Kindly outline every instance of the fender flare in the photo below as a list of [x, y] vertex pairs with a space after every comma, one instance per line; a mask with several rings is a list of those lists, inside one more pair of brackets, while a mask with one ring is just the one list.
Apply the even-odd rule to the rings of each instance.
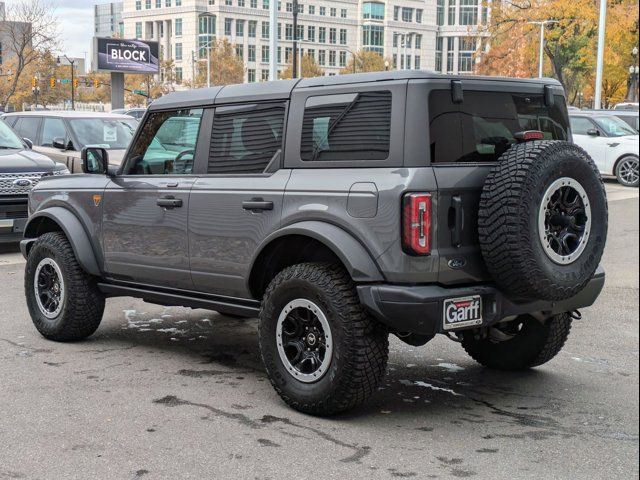
[[71, 245], [77, 260], [81, 267], [88, 273], [95, 276], [101, 276], [101, 273], [92, 244], [82, 224], [75, 214], [63, 207], [51, 207], [37, 212], [30, 217], [25, 228], [25, 239], [21, 243], [21, 250], [24, 256], [26, 257], [31, 246], [36, 240], [33, 235], [35, 234], [35, 229], [39, 219], [46, 218], [56, 223], [64, 233]]
[[305, 221], [289, 225], [278, 230], [267, 237], [260, 245], [251, 262], [250, 272], [253, 272], [256, 261], [267, 247], [274, 241], [285, 236], [294, 235], [307, 236], [320, 242], [330, 249], [341, 261], [355, 282], [382, 282], [384, 278], [372, 257], [362, 244], [349, 233], [340, 227], [328, 223], [317, 221]]

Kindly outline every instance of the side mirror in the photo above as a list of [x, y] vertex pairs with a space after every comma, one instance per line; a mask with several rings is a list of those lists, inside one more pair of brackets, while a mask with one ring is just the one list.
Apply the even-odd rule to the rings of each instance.
[[596, 129], [589, 129], [588, 131], [587, 129], [587, 134], [590, 136], [600, 136], [600, 132]]
[[64, 138], [60, 137], [57, 137], [53, 139], [52, 144], [53, 148], [56, 148], [62, 150], [66, 150], [67, 146]]
[[33, 143], [30, 139], [26, 138], [23, 138], [23, 140], [29, 150], [33, 149]]
[[107, 174], [109, 165], [108, 158], [108, 154], [107, 150], [101, 147], [89, 147], [83, 147], [81, 154], [82, 164], [82, 169], [84, 173], [93, 174]]

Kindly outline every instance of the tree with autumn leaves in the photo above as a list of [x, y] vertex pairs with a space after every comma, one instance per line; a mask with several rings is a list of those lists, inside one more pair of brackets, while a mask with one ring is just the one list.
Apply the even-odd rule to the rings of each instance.
[[[489, 51], [479, 57], [478, 73], [516, 77], [536, 77], [538, 67], [539, 25], [529, 23], [534, 21], [553, 20], [557, 22], [545, 26], [544, 75], [558, 79], [565, 88], [570, 103], [577, 105], [580, 93], [587, 99], [593, 98], [597, 41], [599, 2], [592, 0], [511, 0], [507, 2], [492, 2], [491, 22], [486, 28], [491, 39]], [[626, 88], [632, 48], [638, 45], [638, 0], [615, 0], [608, 2], [603, 83], [604, 107], [623, 100], [626, 94]]]

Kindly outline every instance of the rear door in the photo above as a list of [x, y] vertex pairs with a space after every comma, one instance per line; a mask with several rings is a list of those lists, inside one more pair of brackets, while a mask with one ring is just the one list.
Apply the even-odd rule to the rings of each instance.
[[545, 139], [567, 140], [569, 136], [568, 117], [562, 90], [558, 87], [554, 94], [554, 105], [545, 105], [544, 85], [538, 84], [475, 81], [470, 79], [462, 81], [462, 101], [454, 102], [451, 88], [433, 88], [428, 96], [430, 156], [438, 187], [437, 232], [437, 245], [439, 256], [439, 281], [444, 284], [453, 284], [489, 280], [479, 247], [477, 224], [480, 196], [487, 175], [500, 156], [516, 142], [514, 133], [533, 129], [543, 131]]
[[[611, 174], [611, 170], [607, 170], [607, 139], [595, 123], [590, 118], [583, 116], [571, 116], [570, 121], [574, 143], [584, 149], [593, 159], [601, 173], [606, 174]], [[587, 132], [595, 132], [599, 132], [599, 135], [590, 134]]]
[[258, 247], [267, 236], [280, 226], [284, 190], [292, 172], [281, 168], [285, 118], [288, 103], [279, 101], [217, 107], [209, 132], [210, 146], [204, 170], [192, 188], [189, 216], [189, 240], [191, 269], [195, 288], [200, 291], [235, 297], [244, 297], [248, 295], [246, 284], [251, 262]]

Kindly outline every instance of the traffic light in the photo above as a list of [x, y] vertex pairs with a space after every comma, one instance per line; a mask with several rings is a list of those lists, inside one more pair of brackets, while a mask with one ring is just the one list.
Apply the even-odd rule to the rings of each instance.
[[38, 78], [34, 76], [32, 79], [32, 88], [36, 88], [38, 84]]
[[94, 89], [95, 88], [99, 88], [100, 86], [100, 81], [98, 79], [94, 79], [93, 82]]
[[56, 85], [56, 78], [52, 76], [49, 80], [50, 86], [50, 88], [54, 88]]
[[12, 83], [13, 79], [14, 78], [10, 75], [6, 77], [7, 79], [7, 81], [9, 84]]
[[76, 78], [74, 78], [73, 83], [74, 88], [78, 88], [79, 82], [80, 81]]

